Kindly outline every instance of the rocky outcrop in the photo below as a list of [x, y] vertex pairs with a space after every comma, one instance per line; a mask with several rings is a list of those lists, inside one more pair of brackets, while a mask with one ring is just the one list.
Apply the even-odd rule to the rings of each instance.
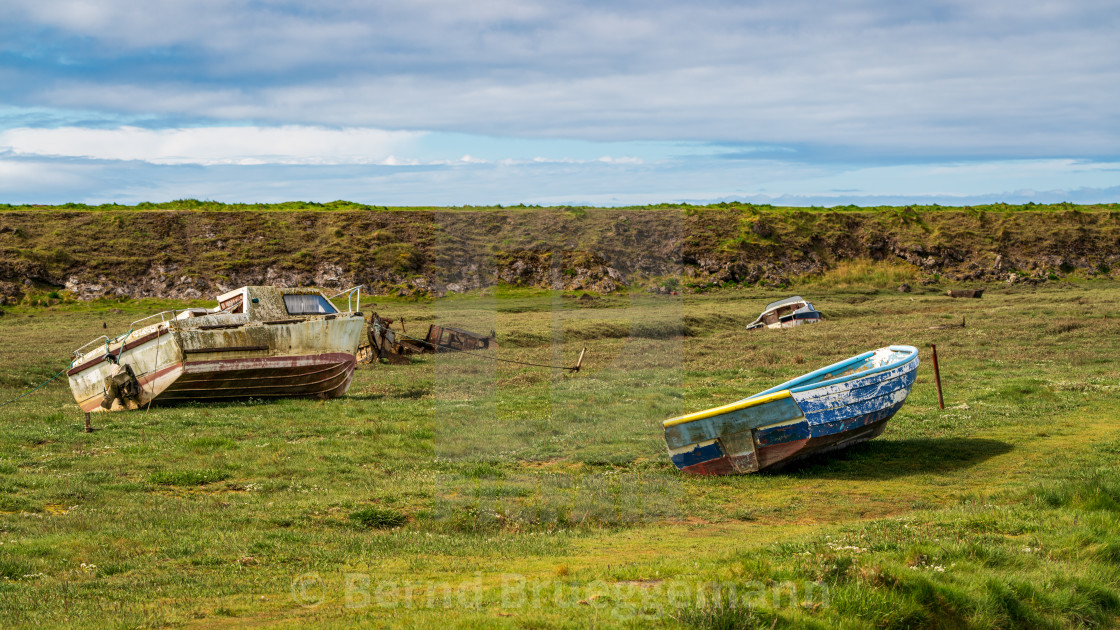
[[128, 297], [205, 298], [248, 283], [345, 289], [360, 283], [376, 294], [433, 295], [472, 290], [500, 283], [606, 294], [633, 285], [685, 291], [732, 284], [784, 285], [797, 276], [824, 272], [842, 261], [866, 259], [912, 265], [920, 281], [1040, 282], [1070, 273], [1101, 275], [1120, 268], [1120, 213], [1110, 209], [985, 212], [971, 209], [919, 211], [910, 208], [836, 212], [725, 205], [710, 207], [623, 209], [542, 208], [466, 210], [216, 211], [74, 211], [54, 209], [0, 212], [0, 301], [16, 301], [32, 287], [65, 290], [82, 299]]

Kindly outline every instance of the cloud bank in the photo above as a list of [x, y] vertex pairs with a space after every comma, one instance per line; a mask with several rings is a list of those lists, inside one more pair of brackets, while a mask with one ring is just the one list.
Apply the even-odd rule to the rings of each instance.
[[164, 129], [156, 130], [125, 126], [116, 129], [68, 127], [42, 129], [20, 128], [0, 131], [0, 149], [6, 149], [16, 156], [80, 157], [101, 160], [134, 160], [166, 165], [187, 164], [208, 165], [231, 164], [251, 165], [262, 164], [396, 164], [395, 154], [407, 149], [421, 134], [373, 129], [329, 129], [293, 126], [270, 127], [248, 126]]
[[[145, 177], [178, 172], [223, 180], [225, 167], [316, 167], [334, 187], [353, 165], [403, 168], [380, 185], [408, 190], [411, 179], [429, 177], [428, 192], [442, 183], [437, 174], [471, 161], [532, 172], [525, 162], [540, 162], [575, 193], [614, 180], [607, 198], [644, 197], [657, 189], [640, 174], [656, 170], [659, 181], [680, 181], [676, 197], [765, 188], [766, 194], [819, 195], [824, 186], [896, 195], [897, 181], [868, 177], [900, 164], [972, 165], [957, 178], [912, 167], [904, 194], [971, 194], [981, 162], [1050, 164], [1031, 186], [1016, 186], [1017, 176], [993, 176], [984, 194], [1029, 190], [1109, 189], [1120, 182], [1083, 174], [1060, 161], [1112, 164], [1120, 153], [1120, 120], [1114, 112], [1120, 92], [1120, 12], [1105, 0], [1076, 2], [937, 0], [916, 5], [879, 0], [715, 2], [687, 5], [666, 0], [417, 2], [140, 0], [9, 0], [0, 29], [0, 152], [7, 171], [63, 178], [67, 160], [90, 160], [82, 168]], [[464, 196], [505, 198], [498, 179], [475, 177], [461, 190]], [[699, 164], [725, 179], [698, 185]], [[572, 179], [561, 164], [577, 165], [583, 179]], [[134, 161], [167, 168], [154, 170], [117, 164]], [[858, 174], [860, 183], [835, 182], [837, 175]], [[324, 183], [316, 198], [338, 198]], [[269, 194], [264, 188], [242, 189], [241, 195]]]

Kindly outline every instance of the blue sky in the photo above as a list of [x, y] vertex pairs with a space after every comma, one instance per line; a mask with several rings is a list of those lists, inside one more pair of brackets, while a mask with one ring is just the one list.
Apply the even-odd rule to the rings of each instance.
[[448, 0], [305, 2], [285, 0], [5, 0], [0, 30], [0, 203], [137, 202], [192, 198], [237, 202], [345, 199], [379, 205], [582, 204], [607, 205], [738, 200], [793, 205], [1120, 201], [1120, 11], [1112, 0], [1074, 3], [990, 0], [912, 3], [872, 0], [721, 2]]

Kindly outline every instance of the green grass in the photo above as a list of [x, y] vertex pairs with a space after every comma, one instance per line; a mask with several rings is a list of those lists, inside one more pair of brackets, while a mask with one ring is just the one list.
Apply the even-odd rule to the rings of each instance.
[[159, 471], [151, 475], [149, 479], [154, 484], [173, 486], [201, 486], [226, 479], [230, 476], [228, 472], [214, 469], [206, 469], [202, 470], [175, 470]]
[[912, 265], [905, 263], [874, 262], [869, 260], [840, 261], [834, 268], [822, 274], [810, 275], [800, 278], [793, 284], [797, 290], [842, 291], [847, 290], [864, 291], [869, 288], [878, 289], [895, 289], [903, 284], [916, 285], [919, 277], [919, 269]]
[[[328, 401], [300, 399], [152, 407], [147, 411], [95, 415], [89, 435], [63, 380], [0, 410], [0, 614], [5, 626], [161, 627], [269, 624], [283, 626], [701, 627], [989, 628], [1111, 627], [1120, 622], [1120, 403], [1116, 397], [1120, 374], [1120, 284], [1105, 279], [1033, 287], [991, 286], [980, 301], [894, 291], [902, 271], [854, 265], [795, 288], [826, 314], [824, 323], [783, 332], [742, 330], [779, 291], [739, 289], [684, 296], [625, 293], [589, 303], [543, 289], [507, 287], [434, 301], [371, 297], [382, 315], [405, 317], [410, 333], [437, 322], [498, 333], [501, 358], [568, 365], [587, 347], [580, 374], [515, 366], [466, 355], [424, 356], [409, 366], [361, 366], [347, 397]], [[777, 472], [718, 478], [686, 478], [668, 463], [659, 422], [674, 415], [732, 401], [858, 352], [898, 342], [920, 347], [922, 366], [909, 401], [877, 440]], [[67, 366], [69, 350], [170, 304], [146, 300], [75, 302], [43, 296], [41, 302], [8, 307], [0, 322], [0, 402], [13, 398]], [[928, 344], [937, 343], [947, 409], [937, 409]], [[932, 330], [965, 316], [968, 327]]]
[[403, 514], [395, 510], [375, 507], [367, 507], [350, 514], [350, 519], [363, 527], [381, 529], [397, 527], [407, 523], [407, 517]]

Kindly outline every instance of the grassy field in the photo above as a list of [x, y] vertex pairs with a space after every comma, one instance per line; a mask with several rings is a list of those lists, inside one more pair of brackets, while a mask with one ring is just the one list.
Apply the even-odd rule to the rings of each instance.
[[[139, 627], [284, 626], [737, 627], [1111, 627], [1120, 620], [1120, 397], [1120, 285], [1110, 279], [990, 288], [981, 300], [952, 300], [937, 292], [906, 294], [862, 284], [850, 274], [797, 288], [828, 316], [821, 325], [780, 332], [743, 330], [766, 302], [786, 295], [751, 288], [687, 295], [622, 294], [586, 301], [555, 292], [505, 288], [433, 301], [373, 298], [362, 309], [404, 319], [410, 332], [422, 333], [432, 321], [498, 332], [501, 358], [570, 365], [585, 346], [584, 371], [574, 375], [460, 355], [427, 356], [407, 366], [362, 366], [345, 398], [188, 405], [93, 417], [97, 431], [88, 435], [63, 379], [0, 410], [0, 614], [5, 626]], [[882, 438], [778, 473], [719, 478], [683, 477], [667, 461], [660, 422], [674, 415], [732, 401], [831, 362], [887, 344], [919, 345], [923, 364], [911, 395]], [[72, 348], [170, 304], [147, 301], [76, 303], [64, 301], [51, 307], [9, 307], [0, 318], [0, 401], [11, 399], [65, 367]], [[938, 345], [947, 409], [937, 409], [928, 344]], [[967, 327], [932, 330], [966, 317]], [[898, 281], [886, 270], [881, 286]]]

